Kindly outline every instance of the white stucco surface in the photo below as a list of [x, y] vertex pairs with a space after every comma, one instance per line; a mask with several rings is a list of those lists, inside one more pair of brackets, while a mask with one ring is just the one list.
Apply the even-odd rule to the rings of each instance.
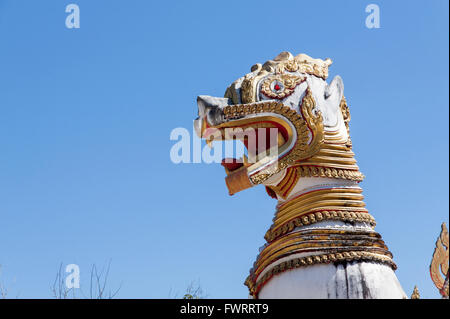
[[367, 262], [355, 262], [347, 264], [324, 264], [311, 266], [287, 271], [273, 277], [261, 290], [258, 297], [261, 299], [276, 299], [280, 298], [291, 299], [320, 299], [324, 298], [335, 299], [347, 298], [358, 299], [397, 299], [406, 298], [406, 295], [392, 269], [388, 266], [383, 264]]

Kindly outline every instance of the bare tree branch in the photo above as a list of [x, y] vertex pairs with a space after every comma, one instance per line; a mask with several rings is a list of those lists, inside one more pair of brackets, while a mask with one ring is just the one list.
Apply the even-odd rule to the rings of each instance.
[[72, 288], [70, 289], [66, 287], [65, 280], [64, 281], [65, 275], [63, 271], [63, 263], [60, 263], [60, 265], [55, 277], [55, 280], [53, 284], [52, 289], [53, 297], [57, 299], [67, 299], [69, 292]]
[[[6, 299], [8, 294], [8, 290], [4, 284], [3, 281], [0, 281], [0, 298], [2, 299]], [[0, 279], [2, 274], [1, 266], [0, 264]]]
[[185, 293], [183, 297], [183, 299], [206, 299], [208, 295], [204, 293], [199, 280], [196, 282], [192, 281], [188, 286]]
[[[108, 283], [111, 265], [111, 261], [110, 259], [106, 266], [104, 266], [100, 271], [95, 264], [92, 265], [90, 273], [89, 296], [88, 298], [93, 299], [111, 299], [115, 297], [119, 292], [122, 287], [122, 282], [117, 289], [113, 291], [110, 288], [108, 291]], [[84, 295], [82, 289], [81, 291]]]

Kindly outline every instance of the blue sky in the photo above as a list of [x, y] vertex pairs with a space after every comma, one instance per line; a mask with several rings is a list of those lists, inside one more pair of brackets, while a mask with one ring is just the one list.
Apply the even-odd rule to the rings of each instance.
[[[442, 221], [448, 224], [449, 198], [448, 1], [169, 1], [40, 1], [0, 0], [0, 264], [2, 268], [0, 279], [10, 290], [10, 297], [47, 298], [60, 263], [80, 265], [82, 288], [86, 283], [91, 264], [104, 265], [111, 259], [109, 283], [112, 289], [122, 286], [118, 296], [124, 298], [163, 298], [182, 293], [191, 281], [198, 281], [211, 298], [247, 298], [247, 289], [243, 284], [272, 219], [276, 202], [259, 186], [229, 198], [225, 185], [223, 168], [217, 164], [173, 164], [170, 159], [170, 132], [177, 127], [191, 128], [197, 111], [196, 96], [202, 94], [222, 96], [228, 84], [246, 73], [255, 62], [263, 62], [286, 50], [319, 58], [333, 58], [329, 76], [341, 75], [345, 84], [345, 92], [352, 116], [350, 126], [356, 159], [366, 178], [362, 185], [366, 203], [399, 267], [396, 273], [408, 296], [416, 283], [423, 298], [440, 297], [430, 279], [428, 268]], [[380, 5], [381, 29], [365, 28], [366, 7], [370, 2]], [[65, 8], [71, 2], [80, 6], [81, 29], [67, 29]]]

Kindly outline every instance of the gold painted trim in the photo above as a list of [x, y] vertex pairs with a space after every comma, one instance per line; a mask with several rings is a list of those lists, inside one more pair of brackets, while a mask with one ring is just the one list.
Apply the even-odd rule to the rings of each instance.
[[298, 168], [301, 177], [313, 177], [336, 178], [357, 181], [359, 182], [364, 180], [365, 176], [360, 172], [356, 170], [341, 169], [335, 168], [323, 167], [311, 166], [299, 165]]
[[280, 182], [275, 186], [267, 186], [270, 188], [280, 197], [284, 199], [286, 199], [289, 195], [298, 181], [300, 177], [298, 170], [294, 167], [289, 167], [286, 174]]
[[320, 189], [307, 192], [279, 205], [277, 205], [276, 220], [282, 221], [293, 213], [299, 214], [312, 208], [319, 208], [326, 206], [338, 206], [342, 204], [340, 207], [344, 208], [353, 207], [365, 207], [365, 203], [363, 202], [364, 196], [361, 194], [363, 189], [354, 187], [350, 188], [340, 188], [332, 188]]
[[312, 213], [296, 217], [289, 221], [276, 228], [272, 229], [272, 228], [267, 231], [264, 237], [268, 242], [271, 242], [277, 238], [287, 233], [292, 231], [294, 228], [312, 224], [322, 221], [327, 220], [334, 220], [348, 222], [352, 223], [357, 222], [364, 222], [369, 223], [372, 228], [376, 227], [376, 222], [374, 217], [367, 212], [351, 211], [352, 210], [347, 211], [343, 210], [339, 211], [330, 211], [327, 210], [323, 211], [319, 211]]
[[381, 237], [378, 233], [371, 231], [348, 231], [324, 229], [318, 230], [298, 231], [284, 236], [267, 245], [260, 253], [258, 257], [252, 272], [256, 278], [264, 269], [275, 261], [279, 259], [296, 253], [322, 250], [349, 249], [363, 249], [368, 250], [373, 249], [378, 250], [382, 255], [392, 256]]
[[291, 254], [306, 250], [311, 251], [312, 248], [317, 249], [335, 249], [339, 247], [348, 247], [350, 246], [371, 248], [373, 247], [385, 249], [387, 253], [387, 248], [376, 232], [372, 234], [365, 232], [340, 234], [334, 233], [327, 233], [323, 232], [318, 234], [310, 233], [306, 234], [301, 231], [289, 234], [280, 238], [266, 246], [257, 258], [256, 266], [253, 271], [257, 275], [269, 264], [281, 258]]
[[334, 188], [319, 189], [306, 192], [286, 202], [277, 205], [277, 210], [272, 225], [265, 235], [265, 239], [270, 242], [282, 235], [291, 231], [296, 227], [318, 222], [324, 220], [336, 220], [352, 222], [368, 222], [373, 228], [376, 223], [374, 218], [368, 213], [363, 200], [362, 189], [358, 187], [336, 187]]

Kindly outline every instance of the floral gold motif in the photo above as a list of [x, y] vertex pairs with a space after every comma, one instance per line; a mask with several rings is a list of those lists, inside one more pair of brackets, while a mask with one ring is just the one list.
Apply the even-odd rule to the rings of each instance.
[[[252, 73], [247, 74], [242, 82], [240, 90], [241, 94], [241, 103], [246, 104], [256, 102], [256, 98], [257, 84], [259, 80], [268, 74], [273, 72], [277, 75], [280, 75], [286, 72], [298, 72], [316, 76], [325, 79], [328, 77], [328, 68], [332, 63], [331, 59], [322, 60], [320, 59], [314, 59], [305, 54], [300, 54], [294, 57], [286, 52], [285, 54], [280, 54], [278, 59], [267, 61], [262, 67], [259, 63], [252, 67]], [[234, 104], [239, 104], [237, 100], [233, 99]], [[232, 97], [235, 97], [228, 92], [227, 94]]]
[[[307, 78], [294, 75], [286, 74], [276, 75], [267, 77], [262, 83], [261, 88], [261, 92], [266, 96], [270, 98], [277, 99], [283, 99], [287, 97], [293, 93], [295, 88], [300, 84], [306, 80]], [[283, 90], [278, 91], [274, 91], [271, 85], [275, 82], [279, 82], [283, 84]]]

